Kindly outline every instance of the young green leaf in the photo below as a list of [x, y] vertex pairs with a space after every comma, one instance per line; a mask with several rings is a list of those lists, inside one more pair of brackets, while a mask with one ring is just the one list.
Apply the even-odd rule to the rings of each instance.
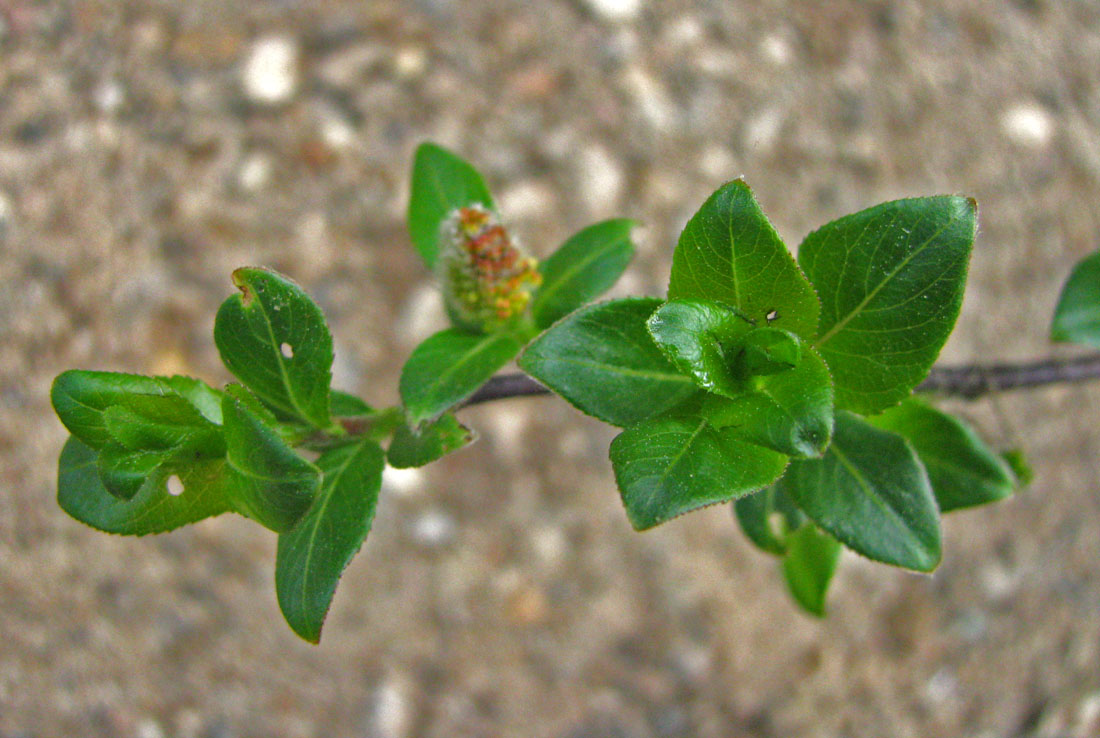
[[230, 395], [223, 402], [224, 431], [227, 450], [226, 459], [234, 477], [231, 489], [233, 506], [240, 513], [279, 533], [291, 528], [304, 514], [313, 500], [320, 484], [320, 473], [317, 467], [302, 458], [282, 440], [275, 430], [237, 398]]
[[51, 401], [61, 421], [72, 434], [93, 449], [98, 449], [113, 439], [104, 420], [104, 410], [136, 394], [155, 395], [175, 395], [176, 391], [161, 378], [113, 372], [69, 370], [56, 377], [51, 389]]
[[317, 643], [340, 576], [360, 548], [370, 529], [377, 501], [384, 461], [382, 449], [374, 442], [365, 441], [331, 449], [318, 457], [317, 464], [323, 474], [321, 489], [302, 518], [291, 528], [279, 535], [276, 564], [276, 590], [280, 607], [288, 623], [299, 636], [308, 641]]
[[101, 482], [109, 493], [122, 500], [129, 500], [137, 493], [145, 482], [170, 455], [169, 451], [133, 451], [116, 442], [112, 441], [107, 443], [100, 449], [97, 461], [97, 467]]
[[901, 435], [911, 443], [927, 472], [941, 512], [990, 503], [1010, 496], [1015, 488], [1012, 473], [1003, 460], [987, 448], [975, 431], [961, 420], [914, 398], [909, 398], [899, 405], [868, 419], [875, 427]]
[[746, 334], [740, 341], [740, 351], [735, 358], [734, 367], [736, 372], [743, 376], [766, 376], [788, 371], [798, 366], [801, 359], [802, 347], [800, 339], [794, 334], [782, 329], [762, 326]]
[[58, 503], [65, 512], [78, 521], [104, 532], [127, 535], [142, 535], [167, 531], [229, 510], [228, 493], [229, 480], [223, 460], [200, 462], [183, 466], [173, 474], [162, 468], [148, 476], [130, 500], [120, 500], [105, 489], [98, 472], [96, 451], [75, 437], [70, 437], [60, 454], [58, 480]]
[[732, 305], [761, 326], [767, 323], [790, 331], [808, 340], [814, 336], [817, 327], [819, 308], [817, 297], [788, 250], [765, 216], [747, 184], [740, 179], [721, 187], [706, 201], [685, 227], [674, 253], [668, 296], [670, 300], [685, 298], [707, 299]]
[[333, 354], [332, 339], [320, 309], [299, 286], [284, 276], [263, 268], [241, 268], [233, 272], [233, 281], [242, 293], [230, 296], [222, 305], [215, 319], [214, 338], [221, 357], [228, 369], [259, 398], [279, 414], [304, 421], [317, 428], [327, 428], [330, 423], [329, 397]]
[[662, 304], [659, 299], [639, 298], [609, 301], [585, 307], [562, 319], [528, 345], [519, 360], [520, 368], [561, 396], [583, 412], [616, 426], [628, 426], [672, 408], [699, 391], [693, 381], [676, 370], [654, 343], [646, 328], [646, 320]]
[[787, 537], [786, 546], [787, 550], [783, 560], [783, 572], [792, 596], [807, 612], [818, 617], [824, 617], [827, 590], [837, 565], [841, 551], [841, 543], [811, 523], [806, 523]]
[[707, 391], [735, 398], [745, 392], [744, 378], [736, 376], [731, 367], [740, 342], [753, 328], [753, 323], [733, 308], [709, 300], [693, 299], [671, 300], [657, 309], [646, 322], [646, 327], [657, 346], [682, 374], [692, 377], [696, 384]]
[[743, 532], [750, 541], [763, 551], [781, 556], [787, 551], [787, 534], [798, 529], [806, 521], [806, 517], [775, 484], [737, 499], [733, 504], [734, 513]]
[[416, 426], [433, 420], [470, 396], [518, 353], [522, 347], [520, 340], [510, 333], [470, 334], [454, 329], [446, 329], [431, 336], [414, 349], [403, 368], [399, 383], [399, 389], [409, 423]]
[[876, 428], [857, 415], [842, 411], [837, 414], [833, 441], [822, 459], [793, 461], [778, 486], [817, 524], [852, 550], [874, 560], [922, 572], [932, 571], [939, 563], [941, 552], [939, 514], [927, 474], [911, 446], [900, 436]]
[[1063, 287], [1054, 315], [1051, 331], [1051, 340], [1078, 343], [1100, 349], [1100, 250], [1084, 258], [1077, 264]]
[[362, 417], [374, 414], [375, 410], [360, 398], [349, 393], [337, 390], [332, 390], [330, 396], [330, 412], [337, 417]]
[[460, 423], [453, 415], [448, 413], [417, 431], [406, 425], [400, 426], [395, 432], [387, 452], [387, 458], [390, 465], [396, 468], [409, 468], [423, 466], [471, 443], [476, 439], [476, 433]]
[[217, 458], [223, 455], [225, 449], [219, 427], [208, 420], [187, 400], [177, 395], [134, 394], [119, 398], [118, 402], [103, 411], [103, 421], [112, 439], [131, 451], [164, 451], [186, 446], [195, 452], [197, 458]]
[[158, 378], [170, 388], [190, 402], [207, 420], [216, 425], [222, 425], [221, 407], [224, 393], [211, 387], [201, 380], [186, 376], [174, 375], [174, 376]]
[[705, 398], [702, 413], [714, 427], [727, 428], [736, 436], [794, 457], [809, 458], [820, 457], [829, 445], [833, 430], [834, 413], [832, 380], [823, 359], [807, 344], [800, 349], [801, 357], [797, 366], [787, 371], [754, 378], [741, 393], [730, 398], [711, 395]]
[[542, 284], [536, 293], [531, 305], [532, 315], [538, 328], [547, 328], [554, 322], [599, 296], [615, 283], [627, 266], [635, 252], [629, 233], [636, 223], [626, 218], [606, 221], [587, 227], [570, 238], [541, 264]]
[[865, 414], [876, 413], [902, 400], [926, 376], [953, 327], [960, 308], [976, 226], [976, 203], [961, 197], [942, 196], [901, 200], [882, 204], [829, 223], [806, 237], [799, 250], [799, 262], [821, 297], [821, 317], [816, 344], [832, 371], [838, 406]]
[[611, 442], [610, 458], [628, 517], [635, 530], [645, 530], [685, 513], [708, 505], [728, 501], [774, 482], [784, 472], [788, 458], [768, 449], [741, 441], [728, 432], [716, 430], [700, 417], [664, 416], [645, 421], [626, 429]]
[[1001, 459], [1007, 464], [1019, 486], [1027, 486], [1033, 481], [1034, 475], [1034, 471], [1027, 459], [1023, 451], [1019, 449], [1009, 449], [1001, 453]]
[[423, 143], [417, 148], [413, 167], [407, 220], [412, 241], [429, 269], [434, 269], [439, 247], [438, 240], [442, 223], [451, 213], [459, 208], [479, 204], [490, 210], [495, 208], [488, 189], [479, 173], [467, 162], [451, 152], [433, 143]]

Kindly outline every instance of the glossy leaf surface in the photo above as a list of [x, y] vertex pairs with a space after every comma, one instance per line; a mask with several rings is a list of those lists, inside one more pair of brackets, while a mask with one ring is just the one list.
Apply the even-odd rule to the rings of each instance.
[[56, 377], [51, 389], [51, 401], [61, 421], [71, 433], [92, 448], [97, 449], [113, 439], [107, 428], [104, 412], [110, 407], [116, 405], [137, 394], [158, 395], [175, 395], [176, 391], [161, 378], [113, 372], [69, 370]]
[[1063, 288], [1055, 311], [1051, 331], [1051, 340], [1071, 342], [1100, 348], [1100, 250], [1081, 260], [1074, 268]]
[[424, 143], [417, 148], [414, 161], [407, 218], [411, 239], [429, 269], [434, 268], [439, 248], [438, 242], [443, 221], [459, 208], [479, 203], [490, 210], [494, 209], [492, 198], [480, 174], [467, 162], [446, 149], [431, 143]]
[[829, 223], [808, 236], [799, 249], [799, 262], [821, 298], [821, 317], [816, 345], [833, 373], [837, 406], [866, 414], [876, 413], [902, 400], [926, 376], [955, 323], [961, 304], [976, 223], [976, 203], [961, 197], [945, 196], [900, 200], [879, 205]]
[[819, 308], [816, 295], [788, 250], [765, 216], [747, 184], [739, 179], [721, 187], [709, 198], [686, 225], [674, 253], [668, 299], [693, 298], [711, 300], [732, 305], [761, 326], [768, 324], [788, 330], [808, 340], [816, 334]]
[[242, 292], [229, 297], [222, 305], [215, 319], [214, 338], [221, 357], [228, 369], [261, 400], [282, 416], [299, 419], [317, 428], [327, 428], [330, 422], [329, 399], [333, 354], [332, 339], [320, 309], [299, 286], [284, 276], [263, 268], [241, 268], [233, 272], [233, 282]]
[[613, 425], [627, 426], [666, 411], [699, 391], [695, 383], [677, 370], [657, 347], [646, 328], [646, 321], [662, 302], [658, 299], [634, 298], [599, 303], [575, 311], [543, 333], [528, 346], [519, 360], [519, 367], [582, 411]]
[[868, 420], [876, 427], [899, 434], [912, 444], [927, 472], [941, 512], [990, 503], [1011, 496], [1015, 486], [1012, 473], [1004, 461], [987, 447], [974, 430], [960, 419], [943, 412], [920, 400], [912, 398]]
[[772, 483], [782, 474], [788, 460], [782, 454], [739, 440], [728, 432], [715, 430], [700, 417], [657, 417], [628, 428], [611, 442], [610, 455], [615, 475], [630, 522], [636, 530], [646, 530], [680, 515], [708, 505], [728, 501]]
[[707, 300], [684, 299], [671, 301], [659, 307], [645, 323], [653, 340], [680, 373], [692, 377], [699, 388], [733, 398], [744, 392], [744, 378], [735, 376], [732, 368], [738, 345], [745, 335], [753, 330], [753, 324], [731, 307]]
[[433, 420], [470, 396], [516, 355], [523, 346], [518, 337], [508, 333], [472, 334], [454, 329], [446, 329], [431, 336], [415, 348], [403, 368], [399, 385], [399, 389], [409, 423], [416, 426]]
[[227, 396], [223, 404], [224, 431], [227, 449], [226, 460], [233, 473], [232, 504], [237, 511], [276, 532], [282, 532], [293, 526], [302, 516], [313, 501], [320, 483], [320, 473], [317, 467], [305, 460], [286, 444], [274, 429], [236, 397]]
[[784, 576], [792, 596], [806, 611], [818, 617], [824, 617], [827, 590], [837, 566], [842, 548], [838, 541], [811, 523], [806, 523], [787, 537], [783, 568]]
[[317, 643], [338, 582], [344, 570], [358, 551], [369, 532], [375, 511], [384, 463], [383, 450], [375, 443], [369, 441], [339, 447], [323, 453], [316, 461], [324, 477], [320, 490], [303, 517], [291, 528], [279, 535], [276, 564], [276, 591], [280, 607], [288, 623], [305, 640]]
[[183, 467], [177, 474], [184, 490], [178, 495], [169, 494], [167, 482], [171, 475], [164, 471], [152, 474], [129, 500], [121, 500], [109, 493], [101, 482], [97, 467], [97, 453], [75, 437], [70, 437], [60, 454], [58, 480], [58, 503], [65, 512], [78, 521], [104, 532], [129, 535], [142, 535], [167, 531], [229, 510], [227, 474], [224, 461], [205, 461]]
[[941, 548], [939, 513], [928, 477], [914, 450], [901, 436], [878, 429], [857, 415], [843, 411], [837, 414], [833, 441], [822, 459], [794, 461], [778, 485], [813, 521], [852, 550], [874, 560], [922, 572], [932, 571], [939, 563]]
[[532, 301], [531, 311], [537, 327], [544, 328], [602, 294], [616, 282], [629, 263], [634, 253], [634, 247], [629, 234], [635, 223], [627, 219], [616, 219], [598, 223], [582, 230], [570, 238], [538, 266], [543, 280]]

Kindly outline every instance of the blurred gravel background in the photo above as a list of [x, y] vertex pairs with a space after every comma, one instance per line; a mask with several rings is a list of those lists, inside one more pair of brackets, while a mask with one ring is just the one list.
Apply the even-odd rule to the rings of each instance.
[[393, 403], [401, 361], [440, 321], [432, 284], [409, 245], [403, 219], [412, 150], [425, 138], [453, 147], [484, 170], [506, 218], [535, 254], [546, 254], [576, 229], [610, 215], [638, 218], [640, 253], [617, 292], [662, 294], [678, 229], [713, 188], [742, 173], [791, 244], [824, 221], [892, 197], [957, 191], [979, 199], [982, 221], [963, 318], [942, 360], [955, 363], [1066, 355], [1044, 339], [1059, 286], [1073, 263], [1100, 244], [1100, 4], [1080, 1], [703, 2], [643, 0], [46, 2], [0, 1], [0, 736], [159, 738], [505, 736], [550, 738], [939, 736], [1089, 738], [1100, 734], [1100, 499], [1097, 495], [1100, 386], [1048, 389], [959, 407], [998, 444], [1029, 449], [1037, 481], [1011, 501], [947, 519], [944, 565], [930, 578], [844, 558], [825, 622], [810, 621], [791, 607], [774, 563], [742, 540], [726, 506], [692, 514], [641, 536], [629, 531], [605, 456], [611, 430], [550, 399], [517, 400], [465, 412], [482, 441], [423, 472], [388, 476], [372, 536], [343, 579], [320, 648], [303, 644], [281, 621], [273, 591], [274, 535], [231, 515], [143, 540], [106, 537], [69, 520], [54, 503], [56, 458], [66, 434], [47, 405], [50, 380], [67, 367], [194, 375], [227, 382], [209, 332], [234, 266], [265, 263], [295, 276], [325, 307], [337, 339], [336, 382], [378, 404]]

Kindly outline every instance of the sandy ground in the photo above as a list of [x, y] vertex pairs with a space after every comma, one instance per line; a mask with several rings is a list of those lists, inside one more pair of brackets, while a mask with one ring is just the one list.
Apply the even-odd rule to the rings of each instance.
[[620, 508], [605, 453], [612, 431], [551, 399], [516, 400], [466, 412], [482, 441], [419, 474], [388, 476], [373, 534], [345, 576], [319, 648], [300, 642], [281, 621], [273, 591], [274, 536], [235, 515], [143, 540], [104, 536], [69, 520], [54, 503], [56, 456], [66, 435], [47, 404], [51, 378], [68, 367], [195, 375], [226, 382], [209, 331], [235, 265], [269, 264], [298, 278], [326, 309], [337, 340], [337, 383], [379, 404], [393, 403], [401, 361], [439, 322], [432, 285], [410, 247], [403, 223], [411, 151], [424, 138], [455, 148], [482, 167], [508, 220], [534, 253], [546, 254], [573, 231], [605, 216], [638, 218], [640, 252], [618, 292], [661, 294], [678, 230], [711, 190], [734, 176], [745, 175], [779, 230], [792, 244], [825, 220], [894, 197], [957, 191], [979, 199], [982, 223], [961, 324], [942, 357], [948, 364], [1074, 354], [1046, 343], [1047, 320], [1070, 264], [1097, 247], [1100, 225], [1100, 6], [1091, 2], [697, 2], [656, 0], [335, 2], [1, 2], [0, 24], [0, 736], [160, 738], [499, 736], [566, 738], [793, 736], [941, 736], [1086, 738], [1100, 734], [1099, 386], [1049, 389], [957, 406], [997, 444], [1028, 448], [1038, 476], [1014, 500], [947, 519], [944, 565], [927, 578], [845, 557], [822, 623], [792, 609], [772, 560], [748, 547], [724, 506], [687, 516], [647, 534], [632, 534]]

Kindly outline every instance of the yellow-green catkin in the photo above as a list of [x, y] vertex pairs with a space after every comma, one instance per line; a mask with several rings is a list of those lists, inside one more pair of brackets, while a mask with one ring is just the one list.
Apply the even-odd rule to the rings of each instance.
[[492, 332], [514, 323], [525, 314], [534, 291], [542, 281], [537, 268], [537, 260], [525, 254], [513, 241], [494, 213], [481, 205], [472, 205], [455, 210], [441, 225], [441, 247], [437, 263], [437, 269], [447, 310], [453, 321], [464, 328], [481, 332]]

